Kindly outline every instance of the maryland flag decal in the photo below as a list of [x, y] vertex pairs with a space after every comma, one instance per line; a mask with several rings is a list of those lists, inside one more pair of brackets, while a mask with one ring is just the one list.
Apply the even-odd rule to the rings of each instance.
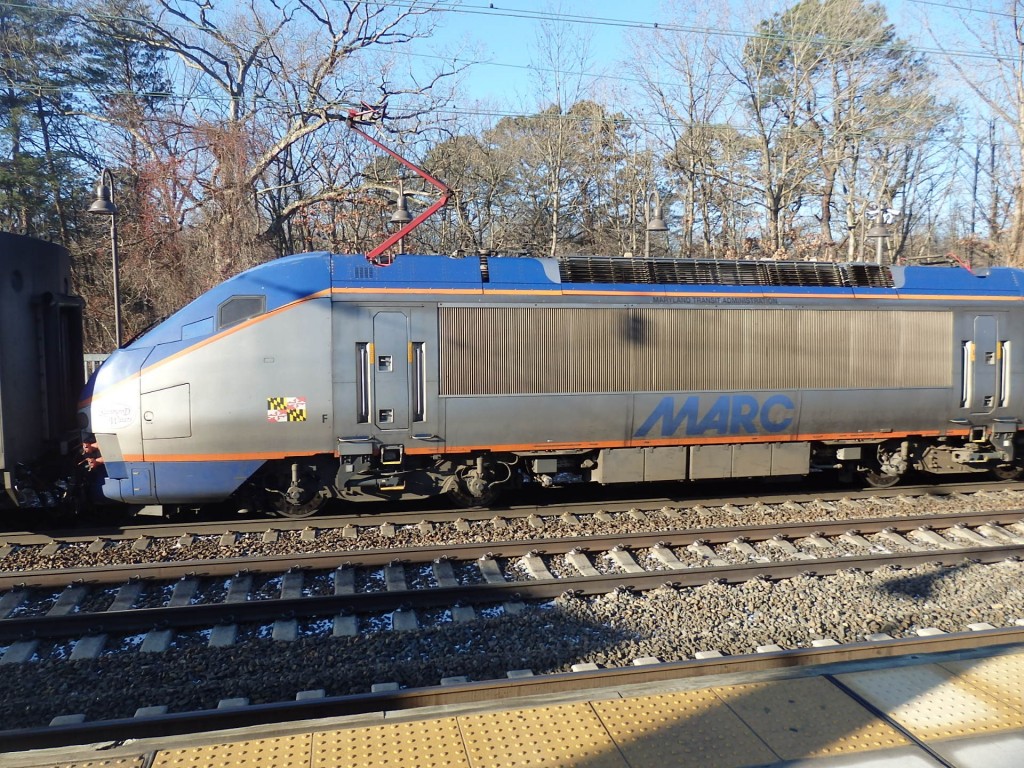
[[267, 418], [268, 422], [280, 423], [285, 422], [305, 422], [307, 418], [306, 398], [292, 397], [267, 397]]

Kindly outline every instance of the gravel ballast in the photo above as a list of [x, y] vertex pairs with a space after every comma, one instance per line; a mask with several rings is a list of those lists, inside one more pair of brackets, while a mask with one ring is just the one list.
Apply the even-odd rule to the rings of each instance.
[[436, 685], [441, 678], [462, 675], [472, 680], [501, 679], [509, 669], [530, 669], [539, 674], [569, 670], [572, 664], [591, 662], [610, 667], [630, 665], [634, 659], [652, 656], [668, 661], [690, 658], [698, 651], [716, 649], [730, 655], [750, 653], [759, 645], [777, 644], [785, 648], [806, 647], [821, 637], [850, 643], [882, 631], [901, 638], [929, 626], [953, 633], [979, 621], [1005, 627], [1024, 616], [1024, 563], [1009, 561], [993, 565], [921, 566], [907, 570], [886, 567], [870, 573], [852, 569], [829, 577], [802, 576], [779, 582], [756, 579], [734, 586], [716, 583], [684, 590], [666, 587], [639, 595], [622, 590], [595, 598], [564, 597], [517, 614], [442, 625], [413, 632], [378, 632], [351, 637], [310, 636], [286, 643], [260, 638], [221, 650], [186, 644], [155, 654], [128, 652], [78, 662], [49, 660], [5, 665], [0, 717], [6, 729], [45, 725], [56, 715], [83, 713], [91, 720], [131, 716], [141, 707], [166, 704], [172, 712], [216, 707], [221, 699], [244, 697], [255, 703], [292, 700], [297, 691], [324, 688], [329, 696], [367, 692], [375, 682], [396, 682], [405, 687]]

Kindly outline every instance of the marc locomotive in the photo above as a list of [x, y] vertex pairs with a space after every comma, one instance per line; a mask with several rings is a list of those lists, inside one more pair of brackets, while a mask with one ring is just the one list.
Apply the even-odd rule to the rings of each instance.
[[95, 441], [93, 478], [102, 497], [132, 504], [193, 505], [227, 500], [244, 508], [267, 505], [288, 516], [312, 515], [329, 497], [354, 500], [412, 498], [449, 493], [468, 503], [488, 504], [500, 490], [524, 483], [552, 485], [805, 475], [826, 468], [888, 486], [913, 467], [937, 474], [972, 471], [1015, 477], [1021, 469], [1021, 421], [1024, 414], [1024, 272], [1004, 268], [976, 274], [960, 268], [879, 266], [854, 264], [637, 259], [404, 256], [384, 267], [357, 256], [313, 253], [278, 259], [231, 278], [112, 355], [88, 384], [81, 407]]

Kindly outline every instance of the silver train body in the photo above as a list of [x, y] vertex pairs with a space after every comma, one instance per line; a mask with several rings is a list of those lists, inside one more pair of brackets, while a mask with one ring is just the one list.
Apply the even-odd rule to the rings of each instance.
[[54, 498], [54, 479], [70, 476], [70, 468], [78, 458], [80, 436], [75, 405], [83, 385], [82, 322], [82, 300], [72, 294], [71, 260], [67, 250], [55, 244], [9, 233], [0, 233], [0, 491], [0, 508], [20, 506], [53, 506], [61, 500]]
[[229, 500], [241, 507], [268, 505], [289, 516], [311, 514], [329, 497], [357, 500], [424, 497], [448, 492], [469, 503], [487, 504], [500, 490], [524, 483], [551, 485], [788, 476], [830, 469], [888, 486], [913, 467], [935, 473], [990, 471], [1007, 478], [1020, 471], [1019, 438], [1024, 410], [1024, 272], [1005, 268], [975, 275], [959, 268], [817, 263], [615, 259], [455, 258], [405, 255], [388, 267], [374, 267], [360, 257], [314, 253], [279, 259], [232, 278], [112, 355], [87, 386], [81, 407], [95, 440], [95, 487], [107, 499], [137, 504], [192, 505]]

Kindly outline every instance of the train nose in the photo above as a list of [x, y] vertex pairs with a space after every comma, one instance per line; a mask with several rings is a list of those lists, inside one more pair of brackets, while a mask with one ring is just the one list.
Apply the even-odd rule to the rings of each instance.
[[99, 496], [115, 501], [130, 501], [132, 462], [141, 457], [141, 438], [139, 380], [149, 349], [123, 348], [114, 352], [95, 373], [86, 389], [80, 409], [80, 421], [83, 431], [83, 461], [89, 470], [93, 482], [100, 487]]

